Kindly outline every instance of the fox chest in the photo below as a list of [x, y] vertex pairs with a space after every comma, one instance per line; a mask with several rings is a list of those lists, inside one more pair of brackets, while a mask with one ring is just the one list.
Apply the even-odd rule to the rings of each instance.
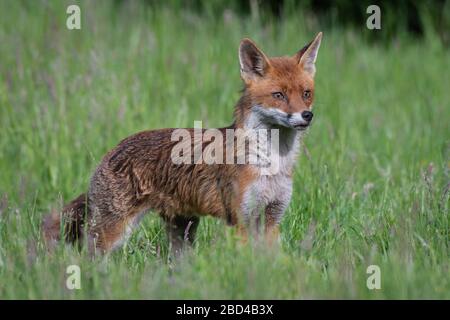
[[277, 210], [274, 214], [281, 218], [290, 201], [292, 192], [293, 184], [292, 175], [298, 152], [298, 148], [294, 148], [280, 156], [275, 157], [277, 162], [273, 170], [260, 170], [260, 168], [256, 168], [257, 171], [267, 173], [257, 175], [247, 186], [243, 191], [241, 204], [240, 208], [244, 218], [248, 218], [260, 215], [269, 206], [277, 208]]
[[266, 176], [261, 176], [255, 179], [247, 188], [243, 194], [241, 204], [241, 212], [246, 219], [262, 214], [267, 206], [274, 204], [283, 211], [278, 213], [280, 216], [289, 204], [292, 192], [292, 180], [291, 176], [279, 174], [280, 175]]

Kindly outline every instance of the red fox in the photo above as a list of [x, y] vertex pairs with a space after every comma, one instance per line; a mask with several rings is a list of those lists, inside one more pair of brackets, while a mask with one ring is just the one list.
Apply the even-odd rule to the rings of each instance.
[[[150, 130], [138, 133], [123, 140], [104, 157], [92, 176], [88, 192], [81, 195], [64, 207], [61, 213], [53, 213], [45, 217], [43, 223], [44, 237], [47, 243], [62, 239], [71, 243], [82, 240], [87, 243], [90, 251], [106, 253], [122, 245], [146, 211], [157, 212], [165, 222], [172, 250], [179, 252], [185, 244], [193, 243], [200, 217], [208, 215], [224, 219], [228, 225], [236, 226], [245, 235], [253, 223], [260, 224], [268, 238], [275, 239], [278, 235], [278, 225], [290, 201], [292, 190], [292, 180], [293, 170], [300, 147], [302, 132], [308, 128], [313, 118], [312, 108], [314, 93], [315, 64], [322, 37], [321, 32], [312, 41], [293, 56], [268, 58], [250, 39], [242, 39], [239, 48], [240, 75], [244, 83], [244, 90], [234, 109], [234, 122], [231, 126], [216, 130], [224, 134], [228, 130], [277, 129], [279, 144], [277, 152], [279, 169], [275, 174], [267, 175], [261, 174], [257, 164], [246, 163], [178, 163], [173, 161], [173, 148], [180, 142], [172, 140], [175, 129]], [[207, 148], [208, 142], [202, 141], [202, 150]], [[194, 133], [194, 129], [185, 129], [189, 133]], [[189, 140], [190, 147], [196, 142]]]

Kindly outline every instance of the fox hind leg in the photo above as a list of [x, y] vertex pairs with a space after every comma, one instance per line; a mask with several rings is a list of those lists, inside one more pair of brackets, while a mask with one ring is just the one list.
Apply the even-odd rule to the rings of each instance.
[[117, 216], [101, 222], [100, 224], [93, 225], [89, 233], [89, 249], [91, 252], [95, 250], [100, 250], [101, 253], [105, 253], [118, 248], [126, 242], [144, 214], [140, 213], [141, 214], [124, 217]]

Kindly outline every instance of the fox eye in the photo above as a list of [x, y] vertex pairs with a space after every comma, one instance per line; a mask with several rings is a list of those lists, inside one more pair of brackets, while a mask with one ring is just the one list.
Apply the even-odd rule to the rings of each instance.
[[311, 97], [311, 91], [309, 90], [304, 90], [302, 96], [304, 100], [309, 100]]
[[284, 100], [286, 99], [284, 94], [281, 92], [275, 92], [271, 94], [273, 95], [272, 96], [276, 99], [280, 100]]

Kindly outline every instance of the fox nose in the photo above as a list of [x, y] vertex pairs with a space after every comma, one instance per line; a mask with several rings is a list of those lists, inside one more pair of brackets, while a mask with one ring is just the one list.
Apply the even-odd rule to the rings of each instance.
[[301, 114], [302, 118], [306, 121], [309, 122], [311, 121], [313, 117], [313, 113], [309, 111], [303, 111]]

